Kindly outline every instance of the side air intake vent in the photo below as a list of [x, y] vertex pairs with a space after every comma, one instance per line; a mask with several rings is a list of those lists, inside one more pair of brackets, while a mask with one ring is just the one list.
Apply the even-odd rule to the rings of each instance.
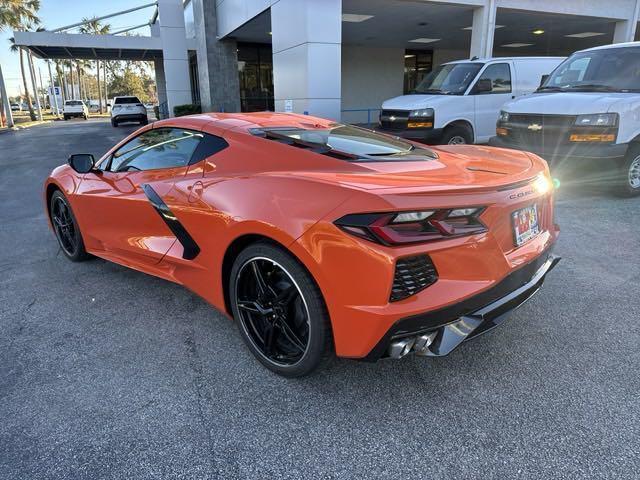
[[390, 302], [399, 301], [415, 294], [431, 285], [437, 281], [438, 277], [437, 271], [430, 258], [426, 255], [415, 256], [402, 258], [397, 261], [392, 289], [390, 297]]

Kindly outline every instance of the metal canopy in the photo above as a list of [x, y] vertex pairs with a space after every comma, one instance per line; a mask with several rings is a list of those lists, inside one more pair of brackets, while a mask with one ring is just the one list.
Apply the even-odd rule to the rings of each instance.
[[42, 59], [65, 59], [69, 58], [82, 59], [152, 61], [156, 59], [162, 59], [162, 47], [160, 37], [75, 34], [50, 32], [43, 32], [14, 32], [15, 44], [22, 47], [30, 49], [34, 55]]

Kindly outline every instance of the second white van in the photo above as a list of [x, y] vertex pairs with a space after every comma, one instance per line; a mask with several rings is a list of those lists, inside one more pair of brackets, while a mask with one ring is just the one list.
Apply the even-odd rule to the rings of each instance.
[[378, 130], [399, 136], [431, 144], [452, 144], [485, 143], [495, 134], [495, 123], [503, 105], [516, 97], [533, 92], [540, 85], [542, 77], [551, 73], [562, 61], [564, 57], [515, 57], [465, 60], [443, 64], [425, 76], [412, 93], [387, 100], [382, 105]]

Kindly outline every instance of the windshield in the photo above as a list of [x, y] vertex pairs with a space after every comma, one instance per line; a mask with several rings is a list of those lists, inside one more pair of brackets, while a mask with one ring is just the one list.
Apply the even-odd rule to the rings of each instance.
[[80, 101], [74, 100], [70, 100], [65, 102], [65, 105], [72, 106], [78, 106], [84, 104]]
[[254, 133], [280, 139], [290, 139], [298, 145], [312, 148], [327, 149], [325, 153], [329, 152], [342, 154], [353, 158], [388, 157], [398, 156], [405, 160], [407, 154], [431, 155], [430, 151], [419, 152], [411, 143], [389, 136], [380, 134], [373, 131], [349, 125], [335, 124], [331, 128], [321, 129], [305, 129], [294, 127], [284, 127], [264, 129]]
[[538, 91], [583, 91], [587, 92], [600, 91], [626, 92], [635, 91], [640, 91], [640, 47], [625, 47], [621, 48], [610, 48], [576, 53], [560, 64]]
[[480, 63], [457, 63], [442, 65], [424, 77], [412, 93], [417, 94], [441, 94], [462, 95], [464, 93], [483, 65]]

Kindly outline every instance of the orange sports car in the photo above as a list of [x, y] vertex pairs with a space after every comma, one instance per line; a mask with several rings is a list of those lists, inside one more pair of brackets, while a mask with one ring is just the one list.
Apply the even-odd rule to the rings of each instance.
[[143, 127], [119, 143], [97, 161], [89, 154], [71, 155], [68, 164], [56, 168], [44, 184], [44, 199], [49, 220], [64, 254], [74, 262], [97, 256], [185, 286], [236, 320], [243, 341], [262, 364], [281, 375], [298, 376], [309, 373], [329, 354], [356, 359], [400, 358], [410, 353], [422, 356], [445, 356], [463, 342], [501, 324], [506, 314], [534, 295], [559, 259], [551, 253], [560, 229], [554, 223], [553, 188], [546, 163], [531, 153], [479, 146], [451, 146], [431, 147], [348, 125], [309, 116], [282, 113], [222, 114], [212, 113], [159, 121]]

